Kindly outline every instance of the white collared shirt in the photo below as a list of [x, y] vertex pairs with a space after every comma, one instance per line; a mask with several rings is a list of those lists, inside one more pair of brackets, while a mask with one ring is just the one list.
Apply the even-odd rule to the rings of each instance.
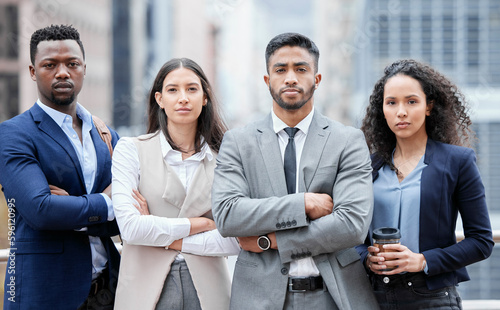
[[[236, 255], [240, 249], [235, 238], [225, 238], [216, 230], [189, 236], [191, 226], [188, 218], [169, 218], [150, 215], [141, 215], [134, 206], [136, 202], [132, 195], [132, 189], [139, 189], [140, 164], [137, 147], [131, 138], [121, 138], [114, 149], [112, 170], [113, 178], [112, 184], [115, 213], [120, 229], [122, 238], [131, 244], [168, 247], [174, 240], [183, 239], [182, 252], [208, 256]], [[206, 157], [209, 161], [214, 160], [214, 156], [207, 144], [203, 143], [201, 151], [182, 161], [182, 153], [172, 149], [162, 132], [159, 132], [163, 159], [177, 174], [187, 192], [197, 168]]]
[[[92, 126], [92, 115], [83, 106], [77, 103], [76, 114], [82, 121], [82, 142], [72, 125], [73, 121], [70, 115], [60, 112], [45, 105], [38, 99], [37, 103], [61, 128], [71, 142], [76, 153], [82, 170], [87, 193], [91, 193], [94, 184], [97, 166], [97, 160], [95, 148], [90, 133]], [[94, 279], [106, 268], [107, 258], [107, 253], [99, 237], [89, 236], [93, 264], [92, 277]], [[114, 220], [114, 214], [111, 199], [106, 195], [101, 193], [105, 200], [108, 206], [108, 221]], [[87, 228], [80, 229], [85, 231]]]
[[[299, 169], [301, 157], [305, 142], [314, 113], [314, 107], [311, 112], [294, 127], [299, 129], [295, 135], [294, 139], [297, 163], [296, 165], [297, 169], [296, 176], [296, 192], [298, 192], [298, 187]], [[289, 276], [315, 276], [320, 274], [319, 270], [311, 257], [298, 259], [291, 262]], [[289, 136], [283, 129], [289, 127], [280, 119], [276, 115], [273, 110], [272, 113], [273, 128], [278, 137], [279, 144], [282, 158], [284, 162], [284, 155], [286, 147], [288, 143]]]

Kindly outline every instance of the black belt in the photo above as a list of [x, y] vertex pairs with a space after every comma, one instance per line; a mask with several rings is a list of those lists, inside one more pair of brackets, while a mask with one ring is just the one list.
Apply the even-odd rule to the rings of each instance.
[[91, 290], [90, 288], [89, 296], [94, 296], [101, 290], [106, 287], [106, 277], [105, 275], [101, 273], [96, 279], [92, 280], [91, 285]]
[[290, 277], [288, 281], [288, 291], [293, 292], [297, 292], [314, 291], [319, 289], [323, 289], [323, 285], [324, 287], [322, 276], [314, 276], [310, 277]]

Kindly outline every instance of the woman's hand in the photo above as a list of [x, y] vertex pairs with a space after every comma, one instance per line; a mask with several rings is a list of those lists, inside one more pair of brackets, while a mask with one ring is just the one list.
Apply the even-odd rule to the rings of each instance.
[[[408, 249], [406, 246], [398, 244], [387, 244], [383, 246], [385, 251], [389, 250], [392, 252], [379, 252], [378, 248], [372, 246], [368, 247], [369, 254], [368, 254], [366, 262], [367, 267], [373, 272], [380, 275], [392, 275], [404, 272], [420, 272], [424, 270], [426, 265], [426, 261], [424, 255], [420, 253], [415, 253]], [[395, 269], [385, 271], [383, 270], [393, 268]]]
[[202, 232], [209, 231], [217, 228], [214, 221], [208, 218], [204, 217], [195, 217], [193, 218], [189, 218], [190, 223], [191, 227], [189, 235], [193, 235]]
[[146, 199], [135, 189], [133, 189], [132, 192], [132, 196], [137, 202], [138, 203], [134, 203], [134, 205], [141, 215], [150, 215]]
[[178, 239], [171, 243], [167, 248], [173, 250], [182, 251], [182, 249], [183, 239]]

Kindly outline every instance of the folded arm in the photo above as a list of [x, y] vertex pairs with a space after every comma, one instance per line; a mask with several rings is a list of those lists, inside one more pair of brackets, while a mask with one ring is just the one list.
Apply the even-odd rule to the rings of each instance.
[[101, 194], [71, 195], [63, 196], [51, 195], [48, 179], [52, 179], [51, 183], [62, 188], [67, 184], [79, 184], [77, 173], [73, 162], [65, 155], [54, 154], [51, 163], [40, 163], [38, 155], [39, 151], [36, 147], [31, 135], [13, 124], [4, 124], [0, 130], [2, 141], [0, 145], [0, 181], [3, 186], [6, 198], [14, 201], [15, 209], [20, 214], [30, 227], [36, 230], [72, 230], [106, 223], [108, 219], [108, 210], [106, 200]]
[[[276, 232], [277, 243], [281, 258], [283, 262], [288, 262], [299, 253], [307, 253], [310, 257], [325, 253], [331, 253], [360, 244], [366, 236], [372, 218], [373, 206], [373, 201], [371, 169], [371, 163], [368, 150], [362, 133], [357, 130], [351, 130], [344, 145], [334, 145], [343, 149], [338, 159], [337, 173], [334, 184], [332, 184], [332, 194], [335, 206], [332, 213], [314, 220], [306, 227], [300, 227], [296, 229]], [[314, 191], [314, 187], [308, 190]]]

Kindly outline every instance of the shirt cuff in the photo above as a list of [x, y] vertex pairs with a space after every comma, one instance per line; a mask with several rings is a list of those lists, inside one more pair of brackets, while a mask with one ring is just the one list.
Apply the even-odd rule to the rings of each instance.
[[191, 229], [191, 224], [188, 218], [169, 218], [170, 235], [172, 240], [172, 242], [176, 240], [182, 239], [188, 237]]
[[104, 198], [106, 201], [108, 209], [108, 216], [107, 220], [110, 221], [114, 220], [115, 218], [115, 216], [113, 208], [113, 204], [111, 198], [107, 195], [103, 193], [100, 193]]
[[221, 236], [217, 229], [193, 235], [183, 239], [182, 248], [182, 252], [198, 255], [211, 256], [220, 256], [237, 255], [240, 251], [240, 247], [238, 243], [236, 238], [230, 238], [232, 237], [225, 238]]

